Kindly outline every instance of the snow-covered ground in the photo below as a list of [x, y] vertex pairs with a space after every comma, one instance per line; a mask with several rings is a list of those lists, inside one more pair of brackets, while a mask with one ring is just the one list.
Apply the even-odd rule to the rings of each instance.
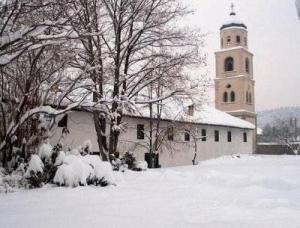
[[203, 162], [196, 166], [150, 170], [141, 173], [129, 172], [116, 174], [117, 186], [103, 187], [79, 187], [75, 188], [55, 187], [46, 187], [35, 190], [24, 190], [8, 194], [0, 194], [0, 228], [13, 227], [31, 228], [86, 227], [187, 227], [216, 228], [220, 227], [241, 228], [247, 227], [278, 228], [300, 227], [300, 157], [292, 156], [258, 156], [244, 156], [240, 158], [229, 157]]

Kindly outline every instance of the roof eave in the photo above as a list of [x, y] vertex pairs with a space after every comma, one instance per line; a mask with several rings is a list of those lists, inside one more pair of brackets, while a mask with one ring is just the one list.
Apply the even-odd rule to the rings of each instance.
[[231, 23], [229, 24], [221, 25], [223, 26], [219, 29], [222, 30], [226, 28], [233, 27], [241, 27], [245, 29], [247, 29], [247, 26], [244, 24], [235, 23]]

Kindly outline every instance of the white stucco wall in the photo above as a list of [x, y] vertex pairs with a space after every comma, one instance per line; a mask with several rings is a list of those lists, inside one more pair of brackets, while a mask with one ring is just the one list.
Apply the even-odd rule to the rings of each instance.
[[[186, 165], [192, 165], [192, 161], [194, 157], [195, 151], [194, 141], [191, 135], [191, 142], [184, 142], [184, 129], [188, 129], [192, 132], [199, 131], [198, 138], [201, 133], [201, 129], [206, 129], [207, 135], [207, 139], [205, 143], [200, 140], [197, 140], [197, 160], [204, 160], [226, 155], [237, 154], [251, 154], [253, 151], [253, 136], [252, 138], [253, 131], [236, 128], [225, 127], [209, 125], [189, 125], [181, 123], [176, 123], [174, 133], [174, 141], [167, 141], [162, 147], [160, 151], [160, 163], [162, 167]], [[97, 141], [96, 134], [91, 113], [83, 112], [73, 112], [68, 114], [68, 128], [70, 133], [64, 140], [65, 145], [75, 148], [82, 144], [86, 140], [91, 140], [94, 152], [99, 151]], [[148, 132], [149, 120], [141, 118], [124, 117], [123, 120], [126, 124], [126, 129], [120, 134], [120, 141], [118, 149], [121, 154], [127, 151], [134, 151], [138, 160], [144, 160], [144, 153], [149, 151], [147, 148], [148, 140], [146, 136], [144, 140], [138, 140], [136, 128], [137, 124], [144, 124], [146, 135]], [[52, 134], [51, 143], [55, 144], [58, 140], [60, 136], [62, 128], [54, 128]], [[219, 142], [214, 142], [214, 131], [219, 129]], [[163, 121], [160, 128], [164, 129], [173, 124], [169, 122]], [[232, 131], [232, 142], [227, 142], [227, 131]], [[247, 131], [247, 143], [243, 142], [243, 133]]]

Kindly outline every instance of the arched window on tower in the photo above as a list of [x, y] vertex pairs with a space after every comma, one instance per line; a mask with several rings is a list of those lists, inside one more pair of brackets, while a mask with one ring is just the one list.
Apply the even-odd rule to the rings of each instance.
[[252, 96], [250, 92], [249, 93], [249, 98], [248, 96], [249, 104], [252, 104]]
[[231, 40], [231, 37], [229, 36], [227, 36], [227, 44], [230, 44]]
[[226, 92], [224, 92], [223, 97], [223, 102], [228, 102], [228, 93]]
[[234, 59], [232, 57], [228, 57], [225, 59], [224, 66], [225, 71], [233, 71], [234, 69]]
[[240, 44], [241, 40], [241, 38], [238, 34], [238, 36], [236, 36], [236, 43]]
[[246, 102], [248, 105], [249, 101], [249, 94], [250, 93], [246, 92]]
[[250, 65], [249, 60], [247, 57], [245, 60], [245, 69], [248, 74], [250, 71], [250, 67], [249, 69]]
[[230, 100], [231, 102], [235, 102], [235, 93], [233, 90], [230, 94]]

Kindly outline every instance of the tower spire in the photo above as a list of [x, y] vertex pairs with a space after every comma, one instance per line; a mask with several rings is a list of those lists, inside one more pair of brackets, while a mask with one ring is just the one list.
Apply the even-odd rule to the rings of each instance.
[[230, 5], [231, 9], [230, 17], [231, 16], [237, 15], [236, 14], [234, 8], [235, 7], [234, 3], [231, 3], [231, 7]]

